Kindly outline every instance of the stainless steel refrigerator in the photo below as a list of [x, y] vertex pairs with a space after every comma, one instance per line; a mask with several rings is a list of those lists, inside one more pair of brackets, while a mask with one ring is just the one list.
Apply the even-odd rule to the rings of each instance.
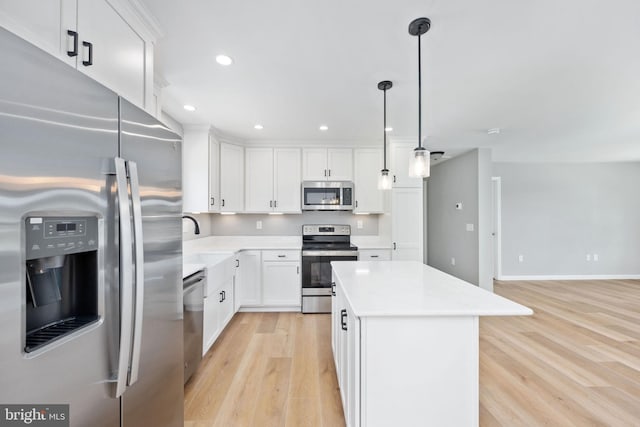
[[0, 404], [69, 404], [71, 426], [183, 426], [182, 274], [181, 221], [181, 139], [151, 116], [74, 69], [0, 28], [0, 51], [3, 57], [0, 67]]

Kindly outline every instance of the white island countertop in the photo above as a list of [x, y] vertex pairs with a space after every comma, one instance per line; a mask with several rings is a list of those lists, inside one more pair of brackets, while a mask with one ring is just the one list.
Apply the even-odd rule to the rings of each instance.
[[374, 316], [495, 316], [528, 315], [534, 314], [531, 309], [485, 290], [434, 268], [415, 261], [343, 261], [331, 263], [335, 275], [342, 285], [346, 298], [353, 309], [355, 315], [359, 317]]

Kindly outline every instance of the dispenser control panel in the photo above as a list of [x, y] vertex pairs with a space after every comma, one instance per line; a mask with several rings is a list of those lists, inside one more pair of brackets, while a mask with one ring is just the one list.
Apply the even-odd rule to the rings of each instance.
[[98, 246], [98, 219], [94, 217], [38, 217], [34, 216], [25, 218], [26, 259], [30, 259], [97, 250]]

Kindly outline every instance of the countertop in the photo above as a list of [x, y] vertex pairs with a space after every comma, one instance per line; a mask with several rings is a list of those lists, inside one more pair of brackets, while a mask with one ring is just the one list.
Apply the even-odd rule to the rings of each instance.
[[473, 285], [436, 269], [415, 261], [343, 261], [331, 263], [334, 273], [344, 289], [344, 293], [357, 317], [368, 316], [495, 316], [530, 315], [534, 312], [526, 307]]
[[369, 249], [382, 249], [391, 250], [392, 245], [389, 239], [384, 239], [378, 236], [351, 236], [351, 242], [359, 248], [364, 250]]
[[183, 263], [183, 279], [201, 270], [204, 270], [206, 266], [204, 264], [192, 263]]
[[258, 250], [279, 249], [284, 250], [288, 249], [295, 250], [301, 250], [301, 236], [210, 236], [204, 238], [196, 239], [183, 242], [183, 253], [190, 254], [201, 252], [210, 252], [227, 251], [236, 252], [242, 250]]

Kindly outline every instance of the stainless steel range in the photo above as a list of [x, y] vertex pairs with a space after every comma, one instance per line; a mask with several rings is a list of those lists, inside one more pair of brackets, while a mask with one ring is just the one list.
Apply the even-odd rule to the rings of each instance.
[[349, 225], [303, 225], [302, 261], [302, 313], [331, 313], [332, 272], [330, 261], [356, 261], [358, 256], [358, 248], [350, 243], [351, 229]]

